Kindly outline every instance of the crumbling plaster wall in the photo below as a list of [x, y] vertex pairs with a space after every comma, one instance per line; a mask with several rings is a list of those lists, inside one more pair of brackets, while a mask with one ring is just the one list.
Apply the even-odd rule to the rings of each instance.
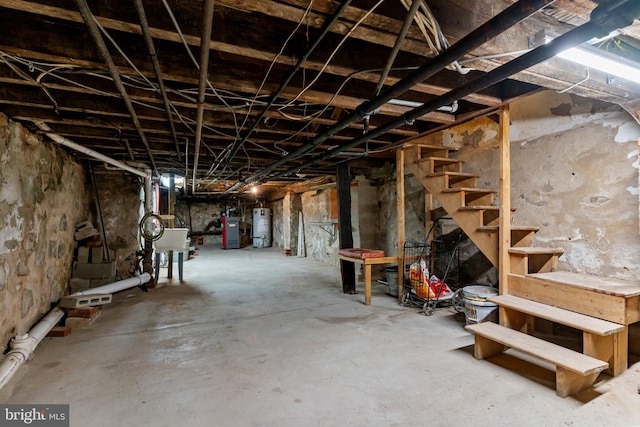
[[[304, 219], [304, 227], [307, 256], [311, 257], [316, 260], [330, 264], [337, 265], [338, 261], [339, 239], [337, 226], [329, 224], [331, 213], [331, 189], [324, 189], [304, 192], [301, 196], [302, 207]], [[310, 223], [325, 223], [324, 227]]]
[[514, 214], [515, 224], [533, 224], [542, 227], [536, 238], [540, 245], [564, 248], [566, 254], [560, 258], [560, 269], [624, 279], [640, 279], [640, 242], [638, 222], [638, 139], [640, 135], [640, 126], [622, 108], [582, 98], [546, 92], [530, 98], [527, 102], [517, 103], [512, 110], [512, 206], [518, 209]]
[[88, 197], [83, 167], [64, 150], [32, 134], [20, 125], [8, 120], [6, 116], [0, 114], [0, 342], [4, 347], [12, 336], [26, 333], [35, 322], [50, 309], [52, 304], [67, 292], [75, 246], [73, 225], [88, 218]]
[[[559, 269], [618, 278], [636, 280], [640, 277], [638, 217], [638, 141], [640, 126], [618, 106], [551, 91], [544, 91], [511, 105], [511, 204], [516, 210], [513, 215], [513, 224], [541, 227], [536, 236], [536, 246], [562, 247], [566, 253], [560, 258]], [[443, 137], [445, 145], [460, 150], [452, 156], [465, 160], [464, 171], [480, 174], [479, 186], [497, 189], [499, 185], [499, 135], [498, 124], [487, 117], [446, 131]]]
[[274, 247], [284, 248], [285, 244], [284, 227], [284, 198], [272, 201], [270, 205], [272, 210], [272, 230], [273, 234], [272, 243]]

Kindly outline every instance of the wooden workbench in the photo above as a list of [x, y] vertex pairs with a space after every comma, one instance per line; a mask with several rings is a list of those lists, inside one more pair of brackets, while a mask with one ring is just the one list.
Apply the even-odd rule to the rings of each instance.
[[386, 257], [366, 258], [364, 259], [344, 256], [339, 254], [339, 259], [345, 261], [352, 262], [355, 264], [360, 264], [364, 266], [365, 282], [365, 305], [371, 305], [371, 265], [390, 264], [398, 264], [398, 257]]

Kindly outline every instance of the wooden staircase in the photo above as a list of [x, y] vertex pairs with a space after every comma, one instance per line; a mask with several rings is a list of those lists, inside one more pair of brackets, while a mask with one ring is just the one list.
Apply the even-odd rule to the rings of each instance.
[[[563, 253], [562, 249], [537, 247], [533, 246], [536, 227], [512, 227], [510, 231], [510, 246], [508, 253], [510, 273], [506, 283], [501, 284], [501, 295], [492, 301], [499, 305], [500, 323], [467, 325], [467, 329], [475, 334], [474, 356], [479, 359], [491, 357], [510, 347], [556, 364], [556, 393], [564, 397], [592, 386], [601, 371], [616, 376], [627, 368], [628, 337], [628, 325], [640, 320], [640, 282], [630, 282], [557, 271], [558, 259]], [[433, 144], [409, 143], [403, 148], [407, 169], [418, 178], [427, 191], [475, 244], [494, 266], [499, 266], [499, 240], [500, 209], [495, 204], [496, 190], [476, 188], [478, 175], [463, 172], [463, 162], [449, 157], [450, 149]], [[581, 330], [583, 334], [583, 352], [576, 352], [532, 336], [536, 317]]]

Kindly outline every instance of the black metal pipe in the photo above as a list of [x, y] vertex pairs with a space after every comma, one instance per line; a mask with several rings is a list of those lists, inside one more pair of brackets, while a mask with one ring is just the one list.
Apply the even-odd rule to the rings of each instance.
[[414, 0], [410, 7], [405, 18], [403, 25], [397, 37], [393, 48], [389, 56], [386, 64], [380, 76], [380, 78], [375, 90], [375, 96], [379, 95], [380, 92], [395, 60], [400, 49], [402, 42], [405, 38], [419, 8], [423, 0]]
[[378, 108], [390, 100], [408, 91], [414, 86], [432, 76], [469, 52], [477, 48], [554, 1], [556, 0], [520, 0], [503, 11], [473, 31], [446, 50], [408, 76], [399, 81], [394, 85], [373, 99], [364, 102], [350, 115], [335, 124], [293, 152], [273, 163], [260, 172], [251, 176], [227, 189], [224, 193], [228, 193], [244, 185], [255, 181], [267, 175], [281, 165], [306, 153], [351, 124], [363, 119], [366, 115]]
[[550, 42], [535, 49], [495, 69], [490, 72], [446, 93], [438, 98], [426, 103], [422, 106], [406, 113], [396, 119], [378, 127], [369, 133], [355, 139], [344, 145], [328, 151], [311, 160], [272, 177], [276, 178], [285, 176], [311, 166], [320, 161], [334, 157], [341, 152], [354, 147], [414, 120], [447, 104], [500, 82], [512, 75], [545, 61], [563, 51], [585, 42], [592, 38], [605, 35], [615, 30], [632, 24], [635, 18], [640, 16], [640, 1], [634, 0], [619, 0], [617, 8], [612, 8], [605, 3], [603, 8], [598, 7], [593, 11], [589, 22], [556, 38]]
[[340, 7], [336, 11], [331, 18], [331, 19], [326, 22], [317, 38], [314, 42], [300, 58], [289, 74], [281, 83], [276, 91], [271, 96], [267, 104], [262, 110], [246, 134], [236, 146], [230, 156], [229, 161], [236, 155], [238, 151], [251, 135], [257, 127], [260, 122], [275, 102], [279, 96], [315, 49], [337, 21], [352, 0], [344, 0]]
[[115, 64], [95, 21], [95, 18], [85, 0], [74, 0], [93, 40], [110, 73], [115, 85], [121, 96], [128, 110], [132, 120], [145, 147], [155, 175], [160, 176], [147, 139], [141, 124]]
[[169, 100], [163, 80], [162, 73], [153, 41], [151, 36], [148, 22], [142, 1], [143, 0], [135, 0], [134, 4], [139, 18], [141, 28], [149, 56], [150, 56], [163, 101], [171, 132], [179, 161], [182, 161], [182, 157], [179, 145], [178, 138]]
[[203, 16], [201, 38], [201, 46], [199, 70], [199, 80], [197, 104], [196, 123], [196, 130], [194, 154], [193, 172], [192, 181], [192, 193], [195, 194], [196, 188], [197, 173], [199, 158], [199, 154], [201, 142], [204, 113], [205, 97], [205, 93], [207, 81], [211, 37], [213, 22], [214, 0], [205, 0], [203, 7]]

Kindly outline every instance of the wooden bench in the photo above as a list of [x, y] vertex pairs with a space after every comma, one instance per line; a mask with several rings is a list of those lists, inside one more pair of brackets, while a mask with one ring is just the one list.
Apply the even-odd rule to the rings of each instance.
[[529, 334], [533, 334], [533, 319], [537, 317], [568, 326], [583, 331], [583, 353], [587, 355], [609, 363], [608, 373], [614, 376], [620, 373], [626, 369], [627, 361], [626, 329], [623, 325], [589, 316], [516, 296], [505, 294], [489, 298], [490, 301], [500, 305], [500, 317], [502, 325], [515, 330], [523, 331]]
[[565, 397], [586, 389], [593, 385], [600, 372], [608, 368], [608, 363], [534, 337], [491, 322], [486, 322], [466, 326], [465, 329], [475, 334], [474, 355], [475, 359], [483, 359], [500, 354], [508, 347], [513, 348], [556, 365], [556, 394], [561, 397]]

